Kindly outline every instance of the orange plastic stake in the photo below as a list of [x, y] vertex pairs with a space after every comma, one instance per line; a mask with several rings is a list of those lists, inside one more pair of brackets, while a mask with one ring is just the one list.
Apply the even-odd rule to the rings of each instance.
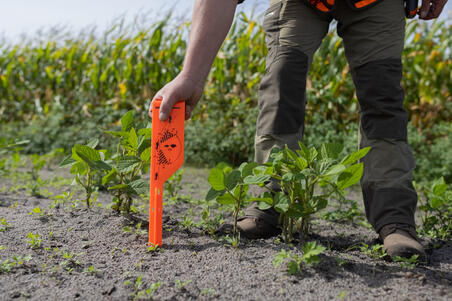
[[182, 166], [184, 159], [184, 134], [185, 112], [185, 102], [177, 102], [174, 106], [167, 120], [163, 122], [159, 120], [159, 115], [161, 100], [154, 100], [152, 110], [152, 146], [150, 184], [149, 232], [149, 244], [156, 246], [162, 246], [162, 206], [163, 184], [168, 178]]

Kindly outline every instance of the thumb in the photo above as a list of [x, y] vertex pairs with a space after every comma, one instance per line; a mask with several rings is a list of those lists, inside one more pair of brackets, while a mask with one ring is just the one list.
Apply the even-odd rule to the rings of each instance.
[[169, 116], [174, 105], [177, 100], [177, 99], [174, 94], [167, 94], [162, 96], [162, 101], [160, 107], [159, 118], [161, 121], [165, 121], [168, 117]]

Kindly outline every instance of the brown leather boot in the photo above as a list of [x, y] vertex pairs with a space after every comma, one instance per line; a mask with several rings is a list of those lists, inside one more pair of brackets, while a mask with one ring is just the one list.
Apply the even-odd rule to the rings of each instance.
[[423, 247], [420, 243], [420, 241], [417, 235], [415, 228], [407, 224], [388, 224], [383, 227], [379, 232], [380, 238], [383, 242], [383, 249], [392, 259], [396, 256], [404, 257], [405, 258], [409, 258], [416, 254], [419, 255], [419, 262], [426, 262], [426, 255]]
[[237, 227], [241, 234], [241, 235], [251, 239], [265, 238], [269, 238], [277, 235], [282, 232], [278, 225], [279, 214], [272, 208], [265, 210], [260, 210], [257, 203], [252, 203], [245, 209], [245, 216], [240, 218], [237, 223]]
[[240, 219], [237, 223], [237, 227], [241, 235], [246, 237], [250, 239], [269, 238], [278, 235], [282, 231], [274, 225], [265, 221], [265, 220], [258, 217], [251, 217], [247, 216], [249, 217], [244, 217]]

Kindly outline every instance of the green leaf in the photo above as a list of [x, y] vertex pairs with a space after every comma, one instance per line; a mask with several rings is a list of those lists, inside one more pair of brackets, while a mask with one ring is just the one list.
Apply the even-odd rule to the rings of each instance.
[[259, 165], [258, 163], [254, 162], [247, 163], [245, 162], [240, 165], [239, 169], [241, 172], [242, 178], [244, 178], [248, 176], [253, 174], [253, 169]]
[[129, 187], [133, 189], [135, 193], [139, 195], [144, 194], [146, 194], [149, 190], [150, 187], [149, 186], [148, 182], [146, 182], [142, 179], [138, 179], [129, 183]]
[[302, 143], [300, 142], [298, 143], [300, 148], [300, 149], [295, 152], [299, 153], [297, 154], [306, 160], [307, 161], [309, 161], [310, 153], [309, 149]]
[[351, 166], [344, 170], [339, 176], [337, 185], [340, 190], [343, 190], [357, 183], [358, 183], [362, 176], [363, 172], [363, 163], [359, 163]]
[[150, 128], [141, 128], [143, 129], [139, 129], [137, 133], [139, 137], [140, 136], [144, 136], [146, 138], [150, 138], [152, 133], [152, 129]]
[[274, 201], [275, 201], [275, 203], [274, 207], [277, 212], [282, 213], [286, 213], [288, 210], [290, 206], [291, 202], [289, 196], [281, 192], [279, 192], [278, 191], [277, 196]]
[[77, 162], [76, 160], [72, 159], [72, 155], [70, 155], [66, 157], [60, 164], [61, 168], [62, 167], [73, 164], [73, 163]]
[[139, 141], [138, 150], [138, 154], [140, 154], [141, 155], [146, 149], [151, 147], [151, 139], [147, 138], [141, 138], [143, 139]]
[[442, 204], [443, 206], [443, 201], [442, 199], [438, 197], [435, 197], [431, 199], [430, 204], [431, 202], [431, 207], [435, 209], [439, 208]]
[[274, 260], [273, 259], [273, 264], [274, 268], [277, 268], [280, 264], [284, 262], [284, 260], [288, 257], [290, 257], [290, 254], [285, 251], [287, 250], [283, 249], [278, 253], [276, 254]]
[[310, 162], [314, 161], [317, 157], [318, 153], [316, 149], [314, 147], [310, 147], [312, 148], [309, 151], [310, 155], [309, 156], [309, 162]]
[[241, 177], [241, 174], [239, 170], [234, 170], [226, 176], [226, 188], [229, 190], [235, 189], [233, 188], [236, 187]]
[[109, 173], [102, 178], [102, 185], [106, 185], [108, 183], [112, 181], [116, 178], [117, 173], [116, 169], [112, 169]]
[[313, 196], [312, 201], [312, 207], [314, 207], [315, 212], [319, 211], [327, 207], [328, 203], [328, 199], [323, 196]]
[[129, 132], [131, 128], [133, 125], [134, 118], [133, 117], [133, 111], [129, 111], [121, 118], [122, 130], [122, 131]]
[[146, 149], [140, 154], [140, 156], [141, 160], [146, 163], [150, 163], [151, 153], [151, 147], [150, 147]]
[[138, 158], [134, 156], [123, 156], [125, 157], [120, 157], [117, 164], [117, 168], [118, 172], [125, 173], [131, 172], [132, 171], [140, 164], [141, 160]]
[[106, 133], [111, 135], [115, 137], [123, 137], [127, 139], [129, 135], [129, 132], [121, 131], [103, 131]]
[[86, 163], [79, 161], [72, 165], [70, 172], [75, 175], [77, 174], [81, 174], [82, 175], [86, 173], [87, 167], [88, 167]]
[[259, 210], [266, 210], [271, 208], [273, 206], [265, 202], [259, 202], [258, 205]]
[[344, 158], [341, 163], [345, 165], [356, 163], [356, 161], [362, 158], [370, 151], [370, 147], [366, 147], [361, 149], [360, 150], [349, 155]]
[[289, 261], [288, 264], [287, 269], [288, 267], [288, 272], [290, 275], [294, 275], [298, 273], [300, 269], [299, 263], [295, 261]]
[[244, 184], [250, 184], [248, 185], [255, 184], [253, 185], [263, 184], [269, 180], [270, 180], [271, 176], [272, 175], [264, 174], [259, 174], [257, 175], [253, 175], [247, 176], [244, 180]]
[[321, 245], [317, 245], [316, 242], [307, 242], [302, 246], [303, 256], [302, 256], [304, 261], [308, 264], [315, 264], [319, 262], [320, 260], [318, 257], [319, 253], [320, 254], [327, 249]]
[[298, 157], [295, 162], [295, 164], [299, 170], [303, 170], [308, 166], [308, 162], [305, 158], [301, 157]]
[[438, 182], [433, 185], [432, 190], [433, 194], [437, 196], [439, 196], [443, 194], [448, 189], [448, 185], [445, 183], [443, 178], [442, 178], [438, 180]]
[[100, 154], [99, 156], [99, 160], [95, 161], [94, 161], [89, 158], [85, 156], [86, 155], [77, 151], [76, 150], [77, 155], [84, 161], [88, 164], [91, 169], [96, 170], [101, 170], [108, 171], [112, 169], [112, 167], [105, 162], [100, 160]]
[[320, 153], [322, 158], [325, 159], [330, 158], [337, 159], [339, 155], [342, 151], [344, 146], [338, 143], [326, 143], [328, 144], [323, 144], [321, 147]]
[[128, 184], [119, 184], [108, 188], [108, 190], [117, 190], [126, 189], [128, 186]]
[[205, 201], [210, 201], [225, 193], [225, 190], [218, 191], [212, 188], [208, 191], [208, 192], [205, 198], [207, 200]]
[[[73, 148], [73, 149], [77, 154], [78, 156], [83, 155], [83, 157], [92, 161], [97, 161], [101, 160], [101, 158], [99, 153], [100, 152], [90, 147], [89, 146], [76, 144]], [[81, 159], [83, 160], [82, 156]]]
[[282, 181], [287, 182], [293, 182], [295, 178], [295, 175], [293, 173], [289, 172], [287, 173], [285, 173], [282, 177]]
[[133, 150], [137, 150], [138, 146], [138, 138], [136, 134], [135, 129], [132, 127], [130, 130], [129, 134], [128, 141]]
[[209, 174], [208, 181], [212, 187], [214, 189], [218, 191], [224, 190], [226, 188], [224, 184], [224, 174], [222, 170], [218, 168], [212, 168]]
[[234, 198], [228, 193], [226, 193], [220, 196], [216, 199], [218, 203], [225, 205], [234, 205], [236, 202]]
[[87, 144], [87, 146], [88, 146], [94, 149], [96, 148], [99, 142], [100, 141], [96, 138], [94, 138], [90, 140]]
[[345, 165], [341, 164], [337, 164], [332, 166], [327, 170], [324, 175], [327, 176], [338, 174], [339, 174], [345, 170], [346, 169]]

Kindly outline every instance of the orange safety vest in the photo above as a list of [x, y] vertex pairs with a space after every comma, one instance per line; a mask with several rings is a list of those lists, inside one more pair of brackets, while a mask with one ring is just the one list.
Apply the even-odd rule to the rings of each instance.
[[[335, 6], [337, 0], [306, 0], [307, 4], [308, 3], [315, 8], [322, 12], [327, 13], [331, 11]], [[350, 7], [355, 10], [359, 10], [365, 8], [367, 8], [377, 3], [382, 0], [346, 0]]]

